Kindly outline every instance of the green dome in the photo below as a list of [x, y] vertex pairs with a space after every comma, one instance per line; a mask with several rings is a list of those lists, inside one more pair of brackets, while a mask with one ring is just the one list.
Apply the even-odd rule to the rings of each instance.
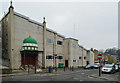
[[30, 36], [28, 38], [24, 39], [23, 43], [28, 43], [37, 44], [37, 41]]

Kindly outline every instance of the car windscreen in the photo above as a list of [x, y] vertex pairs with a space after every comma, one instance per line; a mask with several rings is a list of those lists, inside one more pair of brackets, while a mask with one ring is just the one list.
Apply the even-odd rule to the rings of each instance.
[[97, 65], [99, 64], [95, 64], [93, 65]]
[[93, 66], [89, 64], [89, 65], [86, 66], [88, 67]]
[[112, 68], [112, 66], [104, 66], [104, 68]]

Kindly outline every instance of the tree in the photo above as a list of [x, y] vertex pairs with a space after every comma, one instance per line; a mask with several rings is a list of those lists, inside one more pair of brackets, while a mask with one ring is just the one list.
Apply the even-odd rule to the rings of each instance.
[[100, 53], [98, 54], [104, 54], [104, 50], [102, 49], [101, 48], [98, 52]]
[[110, 48], [106, 49], [104, 53], [110, 55], [118, 55], [118, 49], [114, 47], [115, 48]]

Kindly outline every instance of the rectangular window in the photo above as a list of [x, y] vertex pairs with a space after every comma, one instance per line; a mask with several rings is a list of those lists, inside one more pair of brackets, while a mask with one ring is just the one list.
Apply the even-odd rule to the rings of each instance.
[[37, 32], [40, 32], [40, 27], [37, 27]]
[[82, 59], [81, 55], [79, 58], [80, 59]]
[[1, 23], [0, 25], [0, 32], [1, 30]]
[[2, 22], [2, 28], [4, 28], [4, 19]]
[[7, 27], [8, 25], [8, 17], [5, 18], [5, 22], [4, 26]]
[[2, 40], [0, 36], [0, 38], [0, 43]]
[[83, 58], [86, 59], [86, 57]]
[[57, 41], [58, 46], [59, 45], [62, 45], [64, 43], [61, 41]]
[[46, 59], [52, 59], [55, 58], [51, 55], [48, 55], [47, 54]]
[[76, 46], [77, 45], [73, 44], [73, 48], [76, 48]]
[[73, 62], [76, 62], [76, 60], [73, 60]]
[[57, 59], [63, 59], [63, 56], [57, 56]]
[[49, 38], [47, 38], [47, 43], [53, 44], [53, 40]]

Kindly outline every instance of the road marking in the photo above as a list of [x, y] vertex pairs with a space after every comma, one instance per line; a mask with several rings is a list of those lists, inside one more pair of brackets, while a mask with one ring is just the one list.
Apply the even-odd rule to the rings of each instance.
[[72, 78], [75, 79], [80, 79], [78, 78]]
[[89, 70], [84, 70], [87, 71], [91, 71]]
[[82, 72], [80, 71], [75, 71], [78, 72]]
[[90, 78], [94, 78], [92, 76], [88, 76]]
[[84, 80], [79, 80], [82, 81]]
[[82, 73], [80, 74], [84, 74], [86, 73]]

